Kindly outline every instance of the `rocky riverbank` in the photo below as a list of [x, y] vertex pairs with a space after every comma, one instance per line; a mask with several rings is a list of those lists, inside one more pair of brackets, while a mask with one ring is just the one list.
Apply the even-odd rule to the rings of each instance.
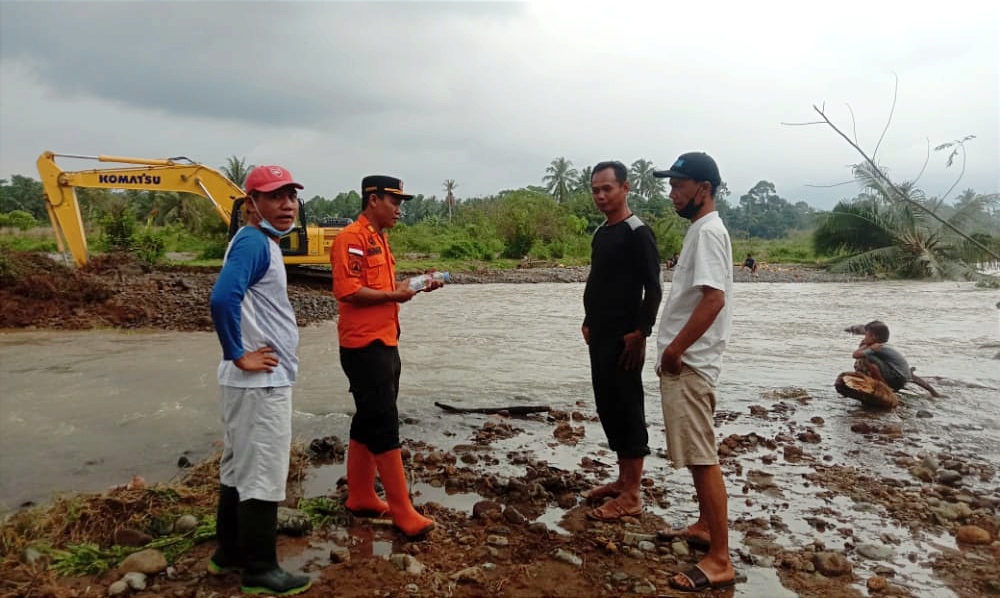
[[[295, 451], [278, 552], [286, 566], [307, 571], [316, 582], [304, 596], [385, 597], [624, 597], [684, 595], [668, 587], [668, 577], [702, 559], [703, 549], [680, 541], [662, 541], [655, 532], [671, 524], [652, 511], [688, 510], [692, 494], [688, 476], [650, 466], [642, 482], [645, 513], [613, 522], [588, 521], [584, 493], [614, 475], [613, 457], [605, 449], [568, 451], [569, 459], [540, 459], [536, 447], [595, 447], [587, 432], [598, 429], [595, 414], [582, 411], [551, 411], [523, 417], [456, 415], [456, 431], [404, 444], [418, 507], [437, 521], [437, 527], [422, 541], [408, 542], [394, 531], [389, 520], [353, 518], [343, 510], [343, 438], [319, 438]], [[929, 597], [948, 591], [961, 598], [1000, 593], [999, 495], [990, 487], [996, 468], [972, 455], [907, 451], [904, 427], [888, 418], [852, 428], [860, 445], [895, 448], [891, 470], [879, 475], [850, 463], [829, 460], [822, 417], [798, 423], [812, 399], [799, 388], [770, 391], [747, 413], [719, 412], [720, 426], [739, 422], [758, 431], [727, 434], [718, 449], [732, 502], [747, 502], [760, 516], [733, 518], [730, 549], [742, 580], [736, 587], [735, 596], [861, 597], [866, 595]], [[214, 545], [211, 536], [216, 468], [210, 459], [171, 485], [147, 485], [139, 478], [98, 495], [61, 497], [53, 506], [19, 513], [4, 522], [0, 588], [5, 596], [44, 595], [58, 597], [128, 595], [141, 590], [160, 596], [204, 598], [237, 594], [238, 575], [209, 576], [203, 567]], [[55, 573], [110, 558], [111, 569], [88, 575]], [[873, 523], [883, 531], [876, 540], [857, 540]], [[69, 544], [93, 543], [88, 560]], [[199, 543], [181, 552], [171, 548], [185, 538]], [[65, 515], [84, 509], [86, 520]], [[732, 589], [707, 595], [733, 596]], [[422, 495], [435, 488], [432, 501]], [[43, 548], [47, 540], [58, 550]]]

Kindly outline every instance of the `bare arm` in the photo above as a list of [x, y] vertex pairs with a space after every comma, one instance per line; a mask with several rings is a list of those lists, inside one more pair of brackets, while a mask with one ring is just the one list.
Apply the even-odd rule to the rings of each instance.
[[878, 352], [881, 349], [882, 345], [881, 343], [865, 344], [863, 340], [858, 348], [852, 353], [852, 357], [856, 359], [863, 358], [868, 351]]
[[709, 329], [725, 305], [725, 292], [720, 289], [702, 286], [702, 297], [692, 314], [679, 333], [670, 343], [664, 351], [659, 366], [662, 371], [674, 374], [680, 373], [681, 367], [681, 357], [686, 350]]

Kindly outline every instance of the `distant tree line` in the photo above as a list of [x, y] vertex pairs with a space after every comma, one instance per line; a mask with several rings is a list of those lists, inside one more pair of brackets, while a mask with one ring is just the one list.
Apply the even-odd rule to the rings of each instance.
[[[950, 276], [969, 272], [955, 264], [976, 264], [977, 251], [903, 206], [860, 167], [854, 171], [862, 192], [839, 203], [831, 212], [816, 210], [803, 201], [791, 201], [780, 196], [773, 182], [761, 180], [735, 200], [725, 181], [717, 191], [718, 211], [735, 239], [779, 239], [810, 234], [816, 255], [829, 257], [836, 267], [897, 276]], [[464, 259], [588, 257], [589, 237], [604, 217], [593, 205], [590, 189], [591, 166], [575, 169], [571, 160], [559, 156], [550, 162], [538, 184], [479, 197], [458, 198], [456, 178], [442, 182], [442, 195], [417, 195], [403, 207], [402, 225], [393, 232], [406, 251], [441, 254], [449, 258]], [[152, 227], [175, 226], [199, 234], [225, 239], [225, 228], [205, 199], [184, 193], [77, 189], [84, 220], [94, 226], [112, 216], [119, 222], [126, 216]], [[653, 177], [654, 163], [640, 158], [629, 165], [630, 207], [655, 230], [661, 254], [666, 257], [679, 250], [688, 222], [676, 216], [664, 179]], [[925, 196], [914, 184], [902, 183], [908, 195], [992, 246], [1000, 241], [1000, 202], [996, 193], [982, 194], [968, 188], [951, 204]], [[0, 225], [24, 227], [48, 221], [40, 181], [16, 174], [9, 180], [0, 181]], [[331, 218], [356, 218], [361, 209], [361, 196], [352, 189], [329, 198], [317, 194], [304, 202], [308, 222], [318, 225]], [[253, 165], [234, 155], [219, 169], [240, 186]]]

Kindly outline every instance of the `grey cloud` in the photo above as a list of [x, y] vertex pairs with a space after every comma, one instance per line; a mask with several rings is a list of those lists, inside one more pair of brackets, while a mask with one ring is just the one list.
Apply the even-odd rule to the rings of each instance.
[[439, 56], [467, 49], [483, 31], [517, 12], [508, 5], [472, 3], [452, 4], [281, 3], [153, 2], [129, 3], [37, 3], [4, 3], [0, 35], [0, 55], [4, 61], [17, 61], [31, 68], [41, 84], [60, 94], [102, 98], [138, 108], [149, 108], [175, 115], [229, 119], [263, 125], [313, 126], [325, 120], [348, 125], [356, 118], [377, 116], [389, 111], [410, 113], [446, 109], [455, 102], [446, 90], [464, 75], [461, 69], [441, 69]]

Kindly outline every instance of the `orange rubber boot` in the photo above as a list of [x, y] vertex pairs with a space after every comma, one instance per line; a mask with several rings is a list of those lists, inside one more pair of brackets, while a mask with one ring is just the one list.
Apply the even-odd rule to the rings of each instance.
[[416, 538], [422, 536], [431, 530], [435, 524], [433, 520], [423, 516], [415, 510], [411, 502], [401, 455], [401, 450], [397, 448], [374, 456], [377, 466], [380, 478], [385, 489], [390, 514], [394, 524], [400, 530], [409, 538]]
[[375, 481], [376, 465], [374, 456], [363, 443], [350, 439], [347, 456], [348, 497], [344, 505], [353, 515], [365, 517], [376, 517], [384, 515], [389, 512], [389, 504], [381, 499], [375, 491], [374, 485]]

